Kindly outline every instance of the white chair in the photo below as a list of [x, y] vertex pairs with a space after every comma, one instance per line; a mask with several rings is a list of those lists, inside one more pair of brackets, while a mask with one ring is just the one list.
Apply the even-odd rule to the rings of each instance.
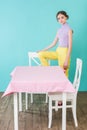
[[[39, 59], [38, 56], [37, 52], [28, 52], [29, 65], [30, 66], [32, 66], [32, 62], [36, 63], [35, 64], [35, 65], [40, 66], [41, 65], [38, 59]], [[28, 109], [28, 93], [26, 93], [26, 109]], [[31, 103], [33, 103], [33, 94], [31, 92]], [[48, 95], [46, 93], [46, 104], [48, 100]]]
[[[71, 108], [72, 110], [74, 120], [75, 126], [76, 128], [78, 125], [76, 113], [76, 109], [77, 99], [77, 95], [80, 83], [82, 68], [82, 60], [78, 58], [76, 60], [76, 69], [74, 78], [73, 87], [75, 88], [76, 92], [77, 93], [67, 93], [66, 96], [66, 108]], [[52, 109], [55, 109], [56, 111], [60, 108], [63, 108], [63, 105], [59, 106], [58, 105], [58, 101], [62, 101], [62, 94], [60, 93], [56, 93], [58, 94], [48, 94], [49, 100], [49, 117], [48, 128], [50, 128], [52, 123]], [[54, 100], [55, 104], [53, 105], [52, 103]], [[70, 105], [69, 103], [70, 101]]]

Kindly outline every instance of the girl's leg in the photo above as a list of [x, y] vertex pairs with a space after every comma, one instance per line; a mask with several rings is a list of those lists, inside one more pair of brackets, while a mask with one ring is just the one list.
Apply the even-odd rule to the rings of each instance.
[[38, 53], [38, 56], [40, 60], [42, 65], [45, 66], [49, 66], [48, 60], [56, 60], [58, 58], [57, 53], [56, 51], [42, 51]]
[[[62, 69], [63, 67], [67, 53], [68, 49], [66, 48], [58, 47], [57, 51], [58, 57], [58, 61], [60, 67], [61, 65]], [[68, 68], [65, 73], [68, 78], [68, 74], [69, 66], [68, 64]], [[62, 105], [62, 101], [58, 101], [58, 106], [61, 106]]]
[[[65, 59], [67, 54], [68, 48], [66, 48], [58, 47], [57, 51], [58, 55], [58, 61], [60, 67], [61, 65], [62, 69], [65, 61]], [[68, 78], [69, 67], [70, 65], [70, 61], [69, 61], [67, 71], [66, 69], [65, 73]]]

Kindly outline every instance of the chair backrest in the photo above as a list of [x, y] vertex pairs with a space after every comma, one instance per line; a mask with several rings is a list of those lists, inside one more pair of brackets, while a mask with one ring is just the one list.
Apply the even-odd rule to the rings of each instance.
[[29, 64], [30, 67], [33, 60], [36, 65], [41, 65], [38, 60], [37, 61], [38, 56], [37, 52], [28, 52]]
[[76, 61], [76, 69], [74, 79], [73, 85], [77, 92], [78, 92], [79, 86], [80, 86], [80, 82], [82, 70], [82, 60], [79, 58], [77, 58]]
[[[41, 64], [39, 60], [38, 53], [36, 52], [28, 52], [29, 65], [30, 67], [32, 64], [32, 60], [36, 65], [41, 66]], [[50, 65], [50, 60], [48, 60], [48, 61]]]

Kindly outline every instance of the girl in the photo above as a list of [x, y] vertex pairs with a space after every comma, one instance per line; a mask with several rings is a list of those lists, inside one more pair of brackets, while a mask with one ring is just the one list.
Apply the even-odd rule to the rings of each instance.
[[[59, 29], [53, 42], [46, 48], [39, 52], [38, 51], [38, 55], [40, 59], [41, 63], [43, 66], [47, 66], [49, 65], [48, 63], [48, 59], [56, 60], [57, 59], [60, 67], [61, 66], [63, 68], [66, 75], [68, 78], [68, 72], [70, 64], [70, 56], [72, 48], [72, 30], [68, 24], [67, 21], [69, 17], [65, 11], [59, 11], [56, 15], [57, 21], [61, 24], [61, 28]], [[57, 51], [48, 51], [48, 50], [56, 45], [59, 40], [59, 44], [57, 49], [55, 50]]]

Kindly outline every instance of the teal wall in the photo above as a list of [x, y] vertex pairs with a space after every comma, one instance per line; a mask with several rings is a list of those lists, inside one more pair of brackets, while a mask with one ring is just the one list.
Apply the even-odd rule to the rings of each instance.
[[[55, 16], [58, 10], [63, 10], [67, 11], [70, 17], [68, 21], [74, 31], [73, 38], [73, 45], [72, 56], [70, 74], [70, 80], [73, 81], [74, 72], [75, 68], [75, 61], [77, 57], [78, 57], [82, 58], [83, 62], [83, 67], [81, 83], [79, 91], [87, 91], [87, 85], [86, 87], [87, 81], [87, 56], [85, 55], [87, 51], [87, 16], [86, 12], [87, 8], [87, 0], [80, 0], [82, 1], [76, 0], [77, 1], [69, 0], [30, 0], [4, 0], [2, 1], [0, 0], [0, 91], [4, 91], [6, 88], [10, 80], [10, 73], [16, 65], [17, 66], [24, 66], [28, 65], [28, 57], [27, 55], [28, 51], [36, 51], [41, 49], [49, 45], [53, 40], [60, 25], [57, 22]], [[55, 62], [52, 64], [56, 64]]]

